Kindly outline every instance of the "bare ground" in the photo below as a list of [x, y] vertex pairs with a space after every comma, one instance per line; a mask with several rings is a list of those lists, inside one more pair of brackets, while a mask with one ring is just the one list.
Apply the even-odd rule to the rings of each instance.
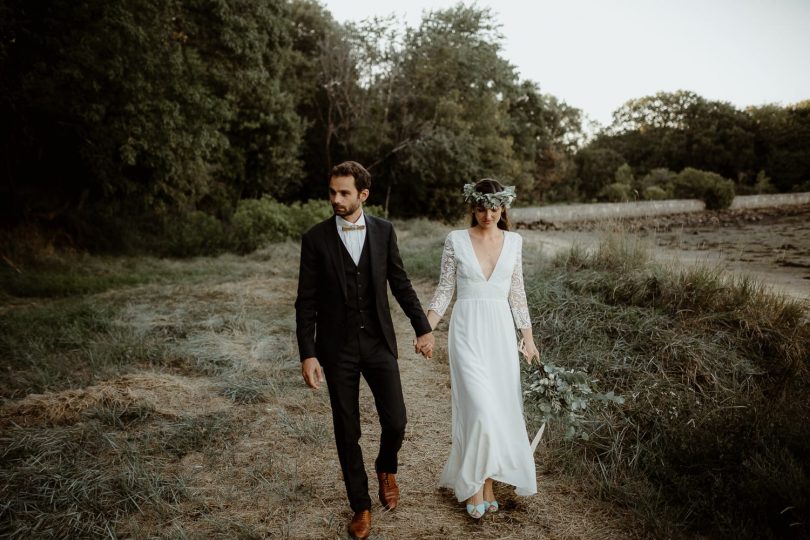
[[617, 221], [592, 221], [543, 230], [531, 228], [521, 230], [521, 234], [532, 244], [549, 254], [568, 249], [575, 243], [587, 248], [595, 246], [606, 232], [618, 230], [631, 234], [648, 243], [652, 254], [659, 260], [674, 265], [702, 265], [720, 269], [734, 275], [747, 275], [763, 283], [774, 292], [802, 300], [810, 300], [810, 204], [793, 207], [733, 210], [718, 212], [707, 212]]

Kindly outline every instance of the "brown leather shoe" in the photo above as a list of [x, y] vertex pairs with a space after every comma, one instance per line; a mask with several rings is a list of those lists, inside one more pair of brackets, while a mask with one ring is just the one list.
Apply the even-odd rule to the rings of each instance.
[[370, 534], [371, 522], [371, 511], [367, 509], [357, 512], [355, 512], [351, 522], [348, 526], [348, 531], [350, 538], [358, 540], [364, 540], [368, 538]]
[[392, 473], [379, 473], [378, 471], [377, 475], [379, 483], [379, 496], [381, 504], [386, 508], [390, 510], [394, 510], [397, 507], [400, 495], [398, 486], [396, 482], [396, 475]]

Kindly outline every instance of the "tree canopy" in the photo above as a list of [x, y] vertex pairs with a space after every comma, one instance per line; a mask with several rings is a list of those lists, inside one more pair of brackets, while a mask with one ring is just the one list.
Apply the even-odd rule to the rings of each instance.
[[743, 189], [798, 189], [810, 179], [810, 108], [806, 103], [785, 107], [770, 105], [743, 110], [684, 91], [632, 99], [614, 113], [614, 122], [583, 146], [582, 112], [543, 92], [537, 81], [523, 80], [503, 54], [500, 28], [491, 10], [464, 4], [425, 13], [420, 23], [412, 28], [391, 17], [341, 24], [317, 1], [252, 2], [245, 0], [22, 1], [6, 0], [0, 7], [0, 146], [0, 176], [4, 227], [31, 222], [63, 229], [80, 244], [104, 237], [115, 243], [116, 231], [164, 223], [166, 219], [201, 212], [228, 225], [242, 200], [269, 197], [285, 203], [324, 198], [328, 171], [337, 162], [350, 158], [368, 165], [374, 178], [371, 201], [391, 215], [453, 219], [463, 211], [459, 196], [462, 184], [490, 176], [518, 186], [521, 203], [594, 198], [616, 180], [616, 169], [625, 164], [636, 184], [657, 168], [679, 171], [689, 167], [719, 174]]
[[[577, 154], [578, 174], [574, 180], [582, 197], [589, 198], [599, 191], [621, 163], [627, 163], [639, 177], [657, 168], [680, 170], [689, 167], [715, 173], [735, 182], [740, 192], [756, 190], [757, 179], [767, 175], [778, 190], [810, 189], [810, 118], [806, 102], [787, 107], [768, 105], [740, 110], [728, 103], [708, 100], [692, 92], [679, 91], [670, 93], [663, 92], [629, 101], [613, 113], [613, 123], [602, 131]], [[614, 156], [610, 162], [594, 162], [596, 156]], [[601, 170], [606, 166], [613, 171]]]

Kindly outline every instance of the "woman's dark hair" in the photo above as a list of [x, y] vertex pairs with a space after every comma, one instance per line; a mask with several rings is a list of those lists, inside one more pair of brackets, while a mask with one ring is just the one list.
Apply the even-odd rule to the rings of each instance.
[[[504, 190], [504, 186], [496, 180], [488, 178], [477, 181], [474, 187], [475, 191], [482, 193], [496, 193]], [[511, 225], [508, 218], [506, 208], [503, 208], [498, 224], [497, 223], [498, 228], [506, 231], [510, 230]], [[471, 226], [474, 227], [479, 225], [473, 210], [471, 218]], [[475, 210], [476, 205], [471, 205], [471, 209]]]
[[333, 167], [331, 171], [331, 177], [346, 176], [352, 176], [355, 182], [355, 186], [358, 192], [371, 187], [371, 175], [362, 165], [354, 161], [345, 161]]

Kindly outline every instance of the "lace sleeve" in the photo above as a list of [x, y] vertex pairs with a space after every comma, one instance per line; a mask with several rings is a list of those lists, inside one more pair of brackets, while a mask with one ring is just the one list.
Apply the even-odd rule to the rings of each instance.
[[514, 321], [517, 328], [522, 329], [530, 328], [532, 327], [525, 291], [522, 267], [522, 237], [520, 240], [516, 261], [512, 276], [510, 290], [508, 298]]
[[454, 294], [456, 277], [456, 260], [451, 236], [448, 234], [444, 246], [441, 261], [441, 271], [439, 281], [428, 309], [436, 312], [439, 316], [443, 316]]

